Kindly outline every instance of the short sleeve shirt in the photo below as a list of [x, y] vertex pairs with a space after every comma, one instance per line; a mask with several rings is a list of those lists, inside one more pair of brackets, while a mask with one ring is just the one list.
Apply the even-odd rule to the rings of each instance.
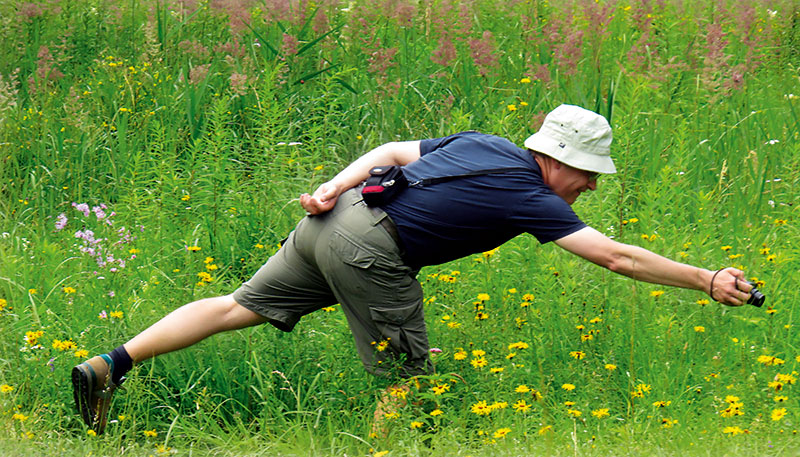
[[421, 158], [405, 166], [404, 171], [410, 182], [420, 179], [458, 175], [482, 170], [498, 168], [523, 167], [529, 169], [460, 178], [419, 187], [409, 187], [383, 208], [395, 223], [404, 246], [406, 262], [413, 267], [438, 264], [476, 253], [491, 250], [523, 232], [531, 233], [541, 243], [557, 240], [586, 226], [563, 199], [554, 193], [543, 181], [540, 168], [529, 151], [520, 148], [505, 138], [474, 132], [462, 132], [447, 137], [422, 140], [420, 146]]

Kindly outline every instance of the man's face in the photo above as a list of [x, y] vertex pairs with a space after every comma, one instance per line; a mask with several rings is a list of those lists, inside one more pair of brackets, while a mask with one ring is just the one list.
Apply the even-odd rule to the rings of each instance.
[[555, 193], [564, 199], [568, 204], [572, 205], [577, 199], [580, 194], [588, 190], [594, 191], [597, 187], [597, 181], [598, 173], [577, 169], [559, 162], [552, 175], [547, 183]]

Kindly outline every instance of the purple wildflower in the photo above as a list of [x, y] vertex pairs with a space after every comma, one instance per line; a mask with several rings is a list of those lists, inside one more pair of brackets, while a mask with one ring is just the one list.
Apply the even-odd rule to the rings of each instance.
[[76, 210], [82, 212], [86, 218], [87, 217], [88, 217], [90, 213], [90, 210], [88, 204], [84, 203], [80, 203], [80, 204], [73, 202], [72, 205]]
[[63, 213], [62, 213], [57, 216], [57, 219], [55, 223], [55, 228], [56, 230], [60, 230], [64, 229], [67, 224], [68, 220], [65, 214]]
[[486, 76], [497, 64], [497, 57], [494, 53], [495, 47], [492, 33], [488, 30], [483, 32], [482, 37], [479, 39], [470, 40], [469, 45], [472, 52], [473, 61], [481, 76]]
[[387, 69], [396, 65], [394, 57], [398, 50], [397, 46], [392, 48], [379, 48], [372, 52], [367, 60], [369, 63], [368, 72], [379, 75], [379, 77], [385, 76]]
[[444, 35], [439, 38], [437, 49], [433, 51], [433, 55], [431, 56], [431, 60], [436, 63], [446, 67], [456, 58], [456, 50], [451, 39], [445, 35]]
[[294, 36], [283, 32], [282, 40], [281, 51], [284, 56], [295, 56], [298, 52], [299, 40]]
[[23, 20], [23, 21], [28, 23], [32, 22], [32, 19], [38, 18], [44, 14], [42, 8], [34, 2], [24, 2], [19, 7], [18, 14]]
[[198, 65], [191, 68], [189, 72], [189, 82], [196, 86], [201, 83], [205, 80], [208, 74], [211, 64], [205, 64], [203, 65]]
[[101, 206], [94, 206], [93, 208], [92, 206], [92, 211], [96, 216], [98, 220], [103, 220], [106, 216], [106, 214]]
[[198, 41], [190, 40], [184, 40], [177, 44], [178, 48], [182, 50], [183, 52], [192, 56], [200, 60], [204, 60], [208, 57], [210, 53], [207, 47]]
[[247, 81], [247, 75], [233, 72], [230, 77], [230, 85], [232, 90], [235, 94], [240, 96], [245, 95], [247, 89], [246, 85]]
[[37, 55], [38, 58], [37, 63], [37, 69], [36, 73], [41, 81], [48, 79], [55, 80], [59, 79], [64, 76], [60, 70], [54, 66], [55, 59], [47, 46], [41, 46]]

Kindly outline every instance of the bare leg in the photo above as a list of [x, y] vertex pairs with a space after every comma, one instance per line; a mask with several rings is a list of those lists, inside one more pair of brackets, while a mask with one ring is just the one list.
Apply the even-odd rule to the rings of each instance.
[[227, 295], [199, 300], [185, 305], [175, 310], [124, 344], [125, 349], [132, 359], [136, 363], [161, 354], [184, 348], [196, 343], [209, 336], [224, 331], [239, 329], [263, 323], [265, 318], [236, 303], [232, 295]]
[[370, 437], [375, 438], [386, 438], [388, 435], [388, 428], [386, 422], [391, 415], [397, 413], [399, 409], [406, 405], [406, 397], [410, 390], [407, 384], [396, 384], [388, 387], [381, 395], [377, 402], [374, 414], [372, 427]]

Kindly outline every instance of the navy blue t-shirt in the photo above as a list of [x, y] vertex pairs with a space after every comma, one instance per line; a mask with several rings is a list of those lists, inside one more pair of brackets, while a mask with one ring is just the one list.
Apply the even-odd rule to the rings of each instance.
[[491, 250], [523, 232], [532, 233], [541, 244], [558, 239], [586, 226], [563, 199], [555, 194], [543, 181], [540, 168], [529, 152], [500, 137], [473, 132], [463, 132], [442, 138], [422, 140], [420, 146], [421, 158], [405, 166], [404, 171], [410, 182], [419, 179], [457, 175], [491, 168], [524, 167], [530, 170], [460, 178], [421, 187], [409, 187], [383, 208], [396, 224], [405, 249], [405, 259], [410, 266], [417, 268], [427, 265], [435, 265], [476, 253]]

